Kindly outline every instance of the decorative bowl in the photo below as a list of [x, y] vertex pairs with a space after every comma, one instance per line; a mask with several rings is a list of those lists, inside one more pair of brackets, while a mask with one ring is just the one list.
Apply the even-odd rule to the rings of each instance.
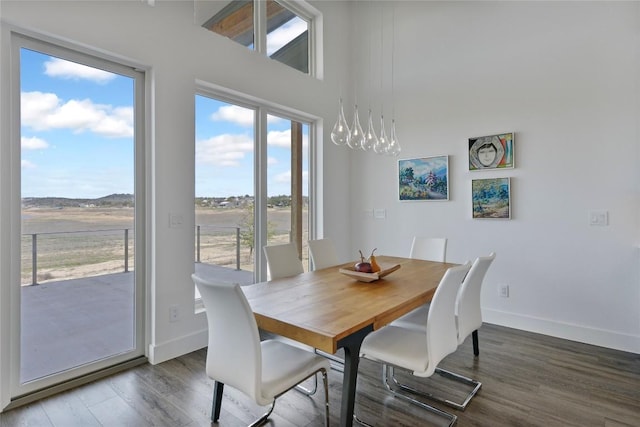
[[352, 278], [362, 282], [372, 282], [378, 280], [383, 277], [393, 272], [400, 268], [400, 264], [391, 264], [379, 263], [381, 270], [375, 273], [367, 273], [355, 271], [354, 267], [339, 268], [339, 272]]

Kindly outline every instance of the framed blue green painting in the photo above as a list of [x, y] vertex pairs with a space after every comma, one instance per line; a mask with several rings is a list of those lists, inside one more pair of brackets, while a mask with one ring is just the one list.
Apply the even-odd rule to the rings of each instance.
[[499, 178], [477, 179], [472, 179], [472, 205], [473, 203], [472, 216], [475, 219], [483, 218], [496, 219], [511, 219], [511, 203], [510, 178]]
[[399, 201], [444, 201], [449, 200], [449, 161], [447, 155], [421, 158], [401, 159], [398, 162]]

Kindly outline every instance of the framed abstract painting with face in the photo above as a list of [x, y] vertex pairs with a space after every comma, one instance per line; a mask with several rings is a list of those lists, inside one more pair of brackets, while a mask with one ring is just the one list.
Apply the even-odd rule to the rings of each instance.
[[471, 138], [468, 139], [469, 158], [469, 170], [474, 171], [474, 170], [514, 168], [514, 132]]

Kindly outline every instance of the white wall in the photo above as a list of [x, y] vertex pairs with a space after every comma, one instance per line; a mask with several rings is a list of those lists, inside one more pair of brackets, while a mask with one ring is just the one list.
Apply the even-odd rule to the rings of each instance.
[[[208, 82], [317, 117], [334, 117], [336, 106], [337, 70], [344, 74], [345, 50], [339, 40], [344, 40], [344, 3], [320, 2], [316, 4], [332, 27], [326, 34], [325, 46], [335, 46], [324, 59], [324, 80], [318, 80], [264, 57], [195, 25], [193, 3], [188, 1], [156, 1], [154, 8], [139, 0], [122, 2], [102, 1], [1, 1], [0, 8], [2, 23], [2, 71], [8, 70], [8, 30], [16, 28], [58, 39], [148, 69], [150, 130], [148, 149], [151, 154], [149, 177], [149, 268], [148, 272], [149, 324], [148, 356], [154, 364], [204, 346], [206, 342], [204, 313], [194, 314], [194, 288], [190, 276], [193, 271], [194, 225], [193, 207], [194, 187], [194, 97], [196, 80]], [[332, 190], [322, 206], [326, 229], [342, 248], [348, 245], [347, 198], [344, 173], [348, 159], [332, 154], [339, 149], [331, 144], [320, 156], [326, 160], [319, 173], [328, 176], [323, 186]], [[6, 113], [10, 102], [2, 96], [2, 147], [0, 161], [3, 166], [0, 193], [0, 217], [3, 233], [11, 229], [8, 198], [11, 183], [5, 177], [11, 164], [8, 158], [10, 144]], [[3, 237], [1, 266], [3, 299], [10, 285], [7, 272], [12, 264]], [[169, 213], [184, 215], [184, 228], [171, 230], [168, 226]], [[9, 327], [6, 298], [0, 313], [0, 329], [6, 334]], [[180, 321], [169, 323], [169, 307], [177, 303], [182, 314]], [[2, 347], [2, 367], [8, 367], [7, 349]], [[8, 91], [8, 80], [3, 76], [0, 92]], [[7, 385], [3, 379], [2, 391], [6, 392]]]
[[[394, 55], [395, 108], [402, 158], [450, 155], [450, 202], [397, 202], [397, 160], [364, 153], [352, 158], [351, 187], [352, 255], [355, 259], [358, 247], [366, 251], [378, 246], [378, 253], [408, 255], [412, 234], [449, 237], [449, 260], [456, 263], [495, 251], [498, 255], [486, 279], [482, 297], [485, 321], [640, 353], [639, 173], [640, 169], [638, 129], [639, 105], [639, 2], [395, 2], [395, 8], [365, 5], [354, 16], [373, 16], [385, 23], [383, 53], [388, 61]], [[472, 220], [470, 197], [471, 178], [512, 177], [512, 220]], [[515, 170], [469, 172], [466, 138], [515, 131]], [[358, 21], [351, 25], [359, 35], [360, 52], [352, 52], [360, 99], [369, 97], [368, 63], [381, 64], [377, 53], [367, 60], [371, 41], [376, 51], [380, 46], [380, 30]], [[588, 211], [596, 209], [609, 211], [609, 227], [589, 226]], [[367, 216], [364, 209], [386, 208], [387, 218], [380, 221]], [[391, 69], [385, 61], [383, 85], [389, 99]], [[498, 284], [510, 285], [510, 298], [499, 298]], [[374, 107], [379, 115], [379, 90], [375, 87]], [[379, 70], [374, 70], [373, 82], [380, 82]], [[384, 104], [389, 118], [391, 103]]]
[[[640, 353], [640, 321], [638, 195], [639, 174], [638, 131], [638, 3], [395, 2], [395, 110], [403, 158], [448, 154], [450, 158], [451, 201], [434, 203], [398, 203], [397, 198], [397, 160], [365, 153], [351, 154], [327, 141], [335, 118], [339, 87], [350, 104], [357, 93], [363, 107], [380, 77], [378, 49], [390, 60], [390, 8], [385, 13], [385, 42], [379, 44], [378, 26], [365, 25], [364, 18], [378, 14], [381, 2], [363, 3], [364, 11], [346, 14], [346, 2], [317, 1], [312, 4], [324, 13], [324, 82], [305, 76], [193, 25], [193, 6], [187, 1], [157, 1], [153, 8], [142, 2], [2, 1], [1, 71], [8, 70], [7, 23], [66, 40], [150, 68], [151, 90], [150, 250], [149, 286], [151, 303], [149, 356], [155, 363], [204, 345], [204, 316], [193, 314], [193, 265], [193, 97], [196, 78], [325, 118], [324, 148], [320, 150], [323, 230], [341, 248], [340, 259], [356, 259], [357, 249], [379, 248], [378, 253], [406, 255], [413, 234], [448, 236], [450, 261], [457, 262], [496, 250], [498, 257], [488, 275], [483, 294], [484, 315], [488, 321]], [[506, 131], [516, 131], [516, 169], [506, 171], [470, 173], [467, 167], [466, 138]], [[470, 220], [470, 179], [494, 176], [512, 176], [513, 219], [509, 221]], [[7, 78], [0, 80], [1, 145], [0, 156], [0, 231], [9, 230], [7, 155]], [[611, 223], [606, 227], [589, 227], [586, 216], [590, 209], [608, 209]], [[2, 292], [7, 288], [8, 246], [1, 244]], [[168, 229], [168, 213], [184, 214], [184, 229]], [[178, 303], [184, 316], [179, 322], [169, 323], [168, 305]], [[386, 208], [385, 221], [364, 217], [364, 209]], [[0, 307], [0, 331], [7, 334], [6, 298]], [[510, 299], [499, 299], [496, 286], [503, 283], [511, 286]], [[1, 364], [6, 369], [6, 351], [3, 347]], [[382, 75], [389, 79], [390, 67]]]

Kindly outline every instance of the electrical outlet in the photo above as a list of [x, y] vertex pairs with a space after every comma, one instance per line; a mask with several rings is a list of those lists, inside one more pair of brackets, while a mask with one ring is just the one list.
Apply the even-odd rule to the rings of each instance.
[[508, 298], [509, 296], [509, 286], [504, 284], [499, 286], [499, 295], [504, 298]]
[[176, 322], [178, 321], [180, 317], [180, 313], [178, 305], [171, 305], [169, 308], [169, 318], [170, 322]]

